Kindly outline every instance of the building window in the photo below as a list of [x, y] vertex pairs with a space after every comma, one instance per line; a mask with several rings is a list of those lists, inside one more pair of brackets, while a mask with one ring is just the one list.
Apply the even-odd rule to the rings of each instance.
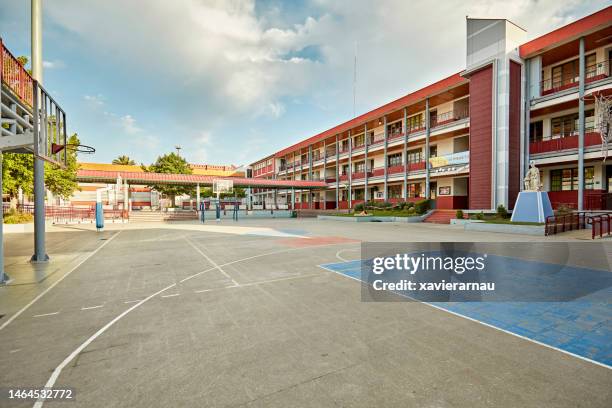
[[361, 162], [359, 163], [355, 163], [354, 169], [355, 167], [355, 173], [360, 173], [365, 171], [365, 162]]
[[387, 166], [389, 167], [400, 166], [402, 165], [402, 153], [396, 153], [398, 154], [393, 154], [388, 156], [388, 162]]
[[424, 127], [423, 124], [422, 116], [423, 115], [419, 114], [407, 118], [409, 131], [412, 131], [420, 129]]
[[433, 145], [435, 146], [430, 146], [429, 151], [430, 149], [430, 154], [429, 156], [430, 158], [437, 157], [437, 145]]
[[531, 142], [540, 141], [543, 139], [543, 121], [536, 121], [538, 122], [534, 122], [530, 123], [530, 140]]
[[355, 189], [354, 191], [354, 195], [353, 200], [363, 200], [364, 198], [364, 189]]
[[[572, 168], [570, 169], [561, 169], [551, 170], [550, 174], [551, 176], [551, 191], [573, 191], [578, 190], [578, 168]], [[584, 167], [584, 189], [593, 189], [594, 185], [594, 167]]]
[[419, 163], [423, 161], [422, 158], [422, 150], [420, 149], [415, 149], [413, 150], [409, 150], [407, 153], [407, 160], [409, 164], [412, 163]]
[[354, 147], [357, 148], [361, 147], [364, 145], [364, 141], [365, 139], [363, 134], [359, 135], [354, 137]]
[[390, 185], [392, 186], [388, 186], [388, 193], [387, 197], [390, 199], [394, 199], [401, 198], [402, 196], [402, 186], [400, 185]]
[[408, 184], [408, 197], [411, 198], [416, 198], [421, 197], [421, 184], [419, 183], [412, 183]]
[[[552, 135], [552, 139], [577, 135], [579, 131], [579, 115], [578, 112], [551, 119]], [[585, 131], [591, 131], [594, 127], [594, 110], [585, 111]]]
[[397, 122], [389, 124], [387, 127], [388, 129], [388, 137], [393, 137], [398, 135], [401, 134], [402, 130], [402, 125], [401, 121], [397, 121]]

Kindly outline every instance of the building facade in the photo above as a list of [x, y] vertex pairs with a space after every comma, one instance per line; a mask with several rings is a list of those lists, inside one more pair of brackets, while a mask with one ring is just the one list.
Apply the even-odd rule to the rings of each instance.
[[596, 96], [612, 95], [612, 6], [526, 43], [526, 31], [505, 19], [467, 19], [467, 53], [465, 70], [432, 84], [268, 156], [250, 165], [252, 177], [286, 180], [320, 180], [326, 182], [326, 188], [311, 192], [256, 190], [253, 197], [256, 203], [294, 203], [296, 208], [329, 209], [346, 209], [366, 200], [411, 201], [432, 198], [437, 209], [494, 210], [499, 204], [511, 209], [521, 188], [523, 176], [531, 160], [541, 169], [544, 190], [548, 192], [554, 207], [563, 205], [583, 209], [612, 209], [612, 164], [604, 159], [611, 149], [603, 142]]

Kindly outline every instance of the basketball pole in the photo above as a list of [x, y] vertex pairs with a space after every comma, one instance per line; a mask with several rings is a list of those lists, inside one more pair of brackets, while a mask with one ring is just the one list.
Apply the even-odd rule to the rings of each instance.
[[[46, 253], [45, 240], [45, 188], [44, 181], [45, 173], [43, 160], [34, 155], [34, 238], [35, 252], [31, 259], [32, 262], [46, 262], [50, 259]], [[32, 76], [39, 84], [43, 84], [42, 38], [42, 0], [31, 0], [31, 42], [32, 64]], [[39, 98], [39, 95], [34, 95], [35, 100]], [[39, 112], [35, 111], [33, 115], [39, 115]]]

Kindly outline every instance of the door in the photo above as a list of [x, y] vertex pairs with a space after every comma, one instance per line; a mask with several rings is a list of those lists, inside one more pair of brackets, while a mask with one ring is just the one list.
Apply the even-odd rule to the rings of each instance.
[[435, 181], [431, 182], [430, 183], [430, 198], [433, 200], [435, 200], [437, 196], [437, 182]]

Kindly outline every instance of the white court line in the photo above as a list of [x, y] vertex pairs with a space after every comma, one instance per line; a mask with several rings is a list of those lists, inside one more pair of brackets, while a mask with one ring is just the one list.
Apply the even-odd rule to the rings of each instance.
[[13, 349], [15, 350], [10, 350], [9, 354], [10, 353], [16, 353], [22, 350], [20, 349]]
[[233, 285], [215, 288], [206, 289], [200, 290], [194, 290], [194, 293], [202, 293], [232, 288], [236, 288], [254, 286], [262, 284], [271, 283], [282, 281], [292, 280], [297, 279], [310, 277], [321, 276], [321, 273], [315, 274], [297, 275], [286, 277], [273, 279], [254, 282], [246, 283], [238, 285]]
[[178, 296], [181, 294], [177, 293], [176, 293], [174, 294], [167, 295], [163, 295], [160, 297], [165, 298], [166, 298]]
[[[56, 367], [45, 385], [46, 388], [52, 388], [64, 367], [65, 367], [80, 353], [92, 342], [109, 328], [126, 315], [149, 300], [169, 289], [176, 286], [176, 282], [158, 291], [137, 303], [126, 310], [112, 320], [90, 337], [78, 347]], [[45, 399], [41, 398], [32, 406], [35, 408], [39, 408], [43, 406]]]
[[99, 305], [87, 307], [82, 307], [81, 309], [82, 311], [87, 310], [95, 309], [104, 307], [104, 304], [100, 305]]
[[348, 260], [340, 256], [341, 253], [348, 251], [358, 251], [358, 249], [347, 248], [349, 249], [345, 249], [339, 250], [336, 254], [336, 258], [344, 262], [351, 262], [351, 260]]
[[[562, 353], [582, 360], [608, 369], [612, 369], [612, 366], [593, 360], [588, 358], [550, 345], [521, 335], [498, 327], [476, 319], [449, 310], [431, 303], [423, 302], [401, 293], [393, 292], [394, 293], [444, 312], [478, 323], [485, 326], [522, 339]], [[352, 279], [363, 284], [367, 283], [360, 279], [333, 270], [319, 264], [320, 268], [333, 272], [341, 276]]]
[[12, 316], [0, 326], [0, 331], [6, 327], [9, 324], [48, 292], [52, 289], [75, 270], [80, 267], [83, 263], [89, 259], [98, 252], [105, 246], [109, 243], [117, 236], [122, 232], [120, 231], [113, 235], [101, 245], [75, 266], [46, 289], [42, 292], [26, 305]]
[[[59, 377], [63, 369], [79, 354], [90, 344], [118, 321], [132, 311], [154, 297], [177, 285], [177, 283], [173, 283], [142, 300], [135, 304], [112, 320], [90, 337], [75, 350], [55, 368], [51, 376], [45, 385], [46, 388], [52, 388]], [[192, 278], [222, 267], [241, 262], [261, 257], [268, 256], [280, 253], [308, 249], [312, 249], [312, 247], [301, 247], [297, 248], [293, 248], [261, 254], [232, 261], [222, 264], [217, 267], [213, 267], [185, 278], [178, 283], [184, 282]], [[46, 400], [40, 399], [32, 406], [35, 408], [41, 408]], [[334, 243], [320, 246], [327, 246], [342, 245], [347, 243]]]
[[129, 301], [125, 301], [124, 304], [129, 304], [139, 302], [142, 300], [131, 300]]
[[210, 263], [232, 282], [235, 286], [239, 285], [237, 281], [236, 281], [215, 262], [201, 250], [188, 238], [186, 236], [185, 239], [189, 244], [191, 246]]
[[59, 311], [55, 312], [49, 313], [34, 315], [31, 317], [35, 318], [48, 316], [55, 315], [59, 314]]

